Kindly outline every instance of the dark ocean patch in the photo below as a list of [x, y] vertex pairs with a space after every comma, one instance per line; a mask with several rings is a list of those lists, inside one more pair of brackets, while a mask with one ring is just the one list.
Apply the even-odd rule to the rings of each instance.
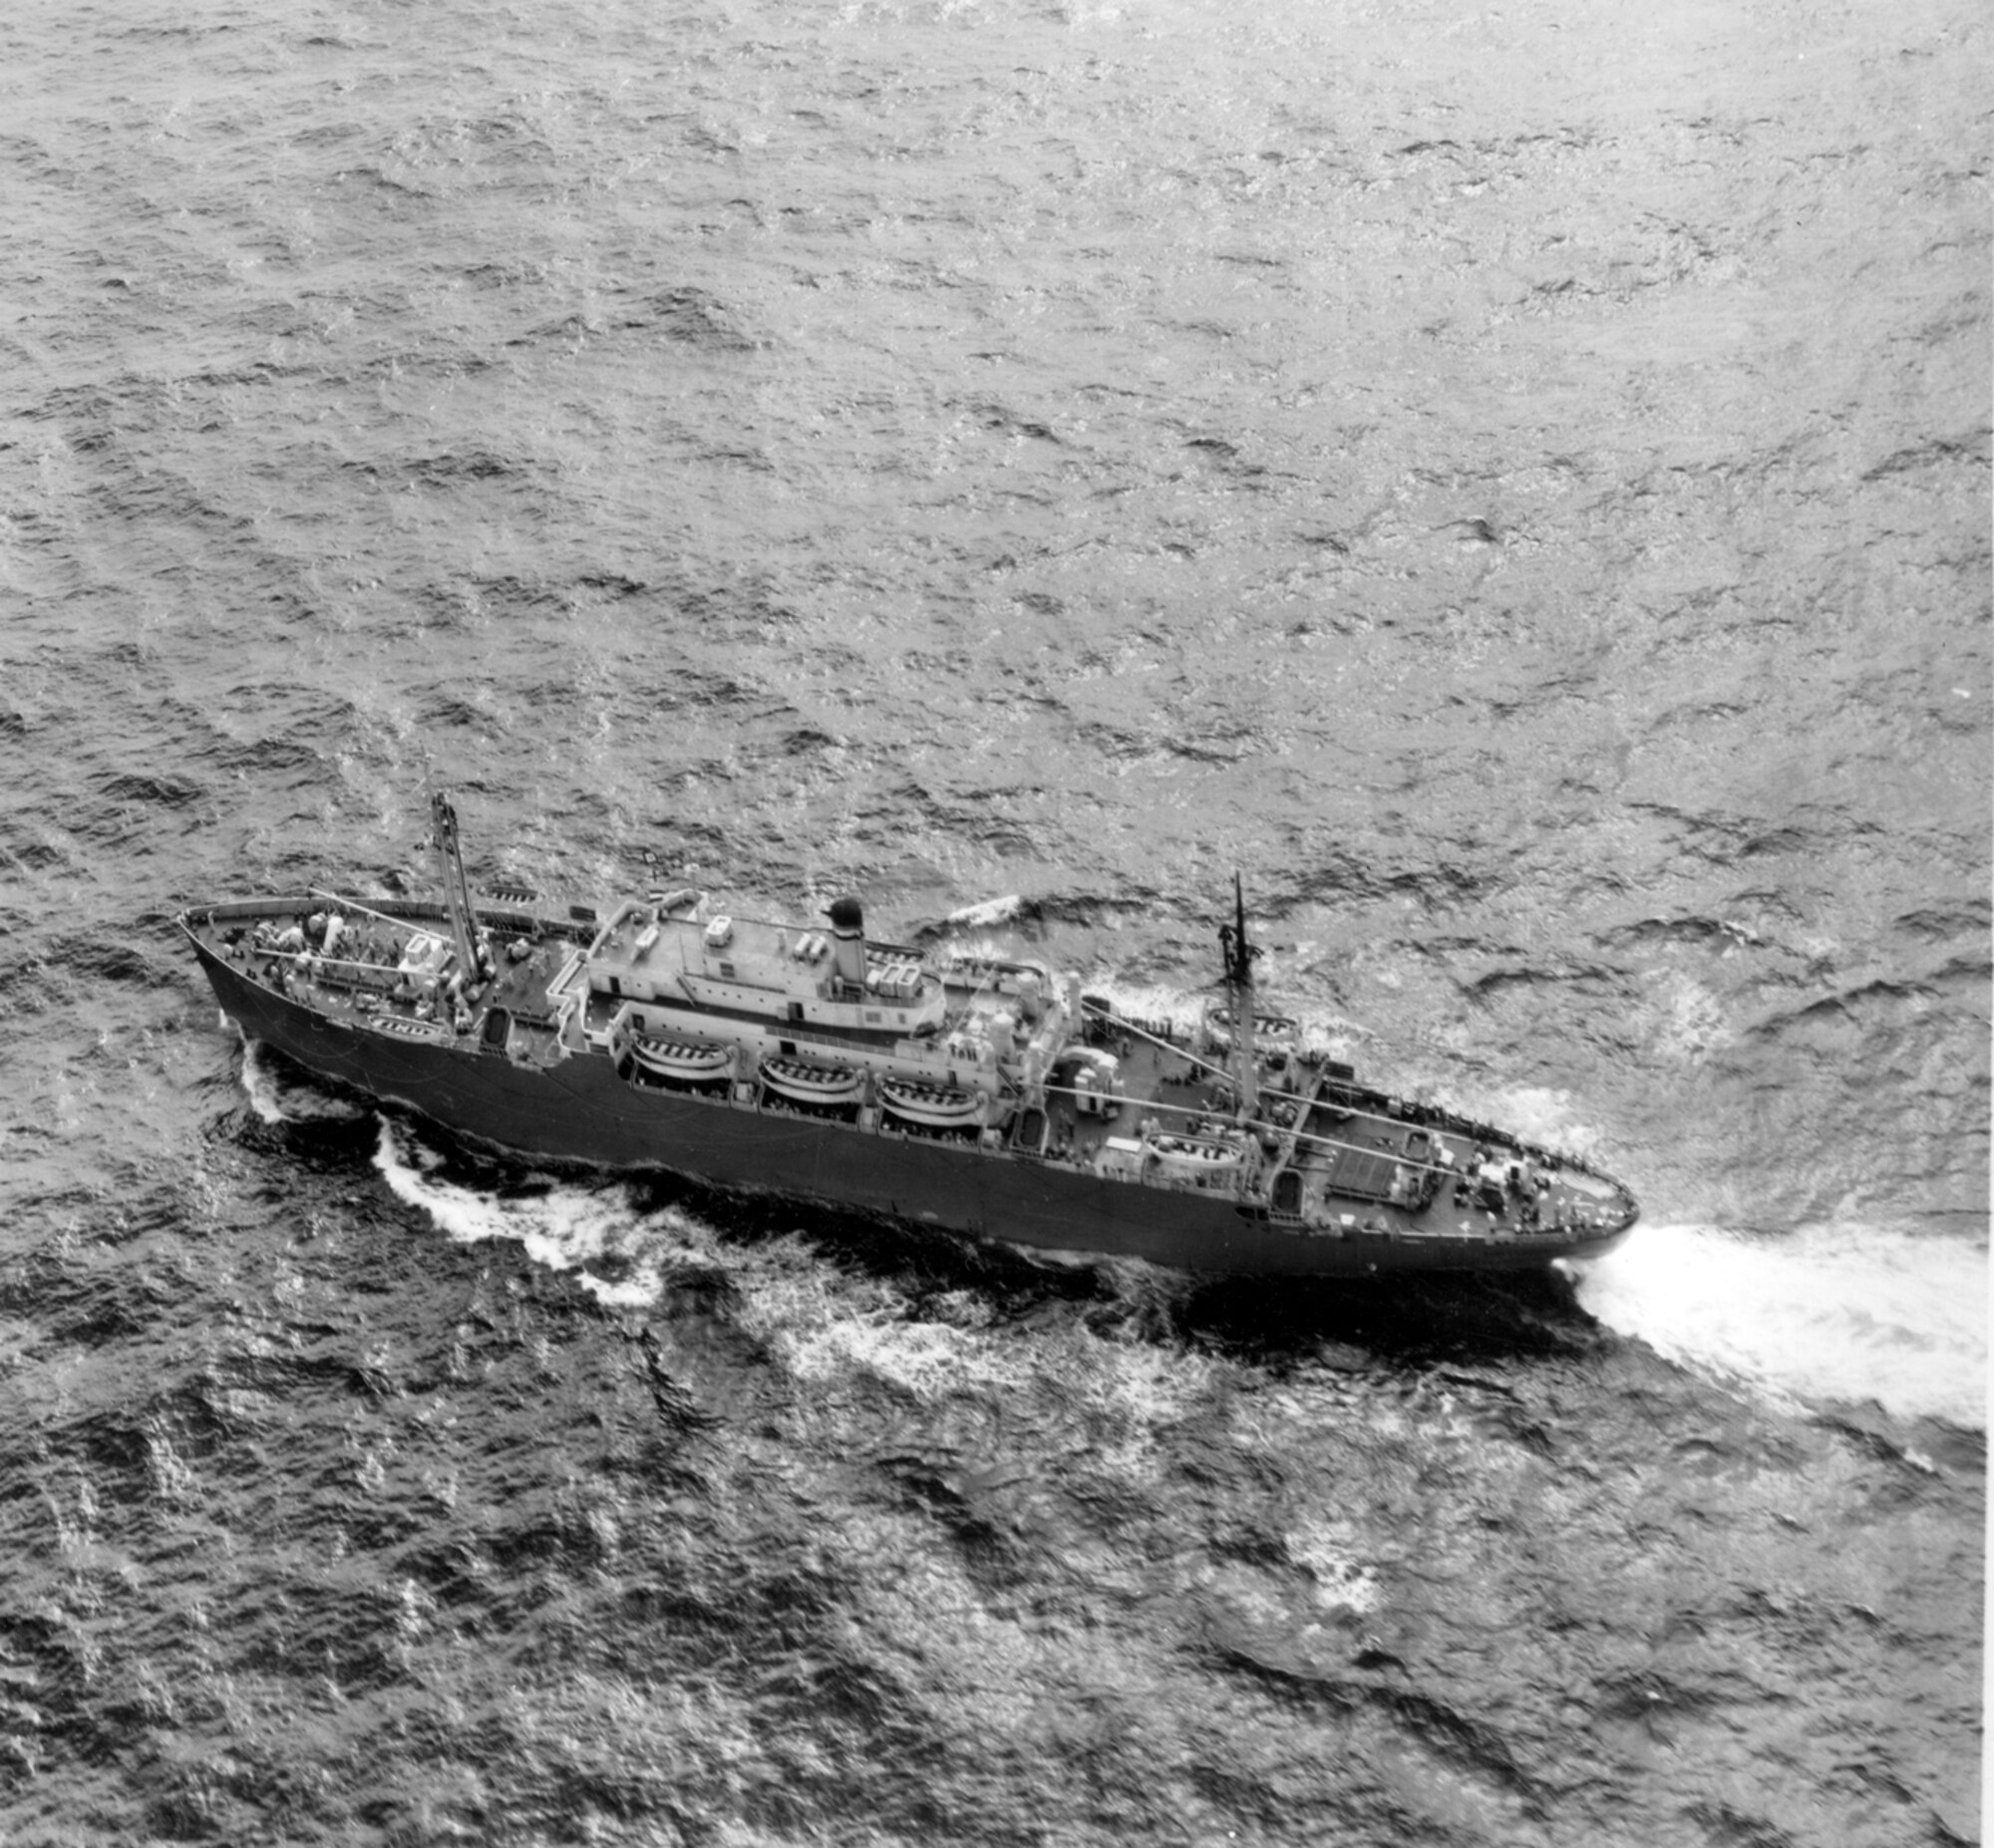
[[651, 331], [710, 353], [744, 353], [757, 351], [769, 343], [742, 330], [737, 314], [709, 291], [682, 284], [645, 296], [618, 311], [611, 325], [620, 330]]
[[552, 342], [576, 343], [601, 332], [600, 326], [594, 319], [577, 311], [567, 313], [549, 321], [537, 323], [523, 333], [512, 338], [506, 343], [508, 347], [517, 348]]
[[803, 620], [803, 614], [792, 601], [766, 583], [746, 581], [684, 588], [673, 596], [678, 611], [698, 629], [723, 626], [753, 634], [793, 628]]
[[1051, 425], [1039, 419], [1024, 415], [999, 402], [980, 399], [963, 405], [964, 414], [975, 420], [982, 429], [998, 434], [1057, 445], [1063, 441]]
[[1897, 927], [1925, 942], [1954, 942], [1962, 936], [1987, 934], [1994, 917], [1994, 906], [1987, 901], [1966, 899], [1947, 905], [1928, 905], [1900, 914], [1895, 921]]
[[1814, 814], [1805, 805], [1795, 808], [1792, 819], [1770, 824], [1764, 817], [1713, 810], [1698, 813], [1666, 804], [1631, 802], [1629, 806], [1643, 811], [1672, 832], [1681, 850], [1713, 866], [1733, 871], [1749, 859], [1806, 853], [1825, 840], [1843, 840], [1851, 826], [1861, 831], [1873, 831], [1873, 826], [1829, 813]]
[[1612, 948], [1685, 944], [1721, 950], [1766, 947], [1766, 940], [1751, 926], [1729, 919], [1701, 917], [1646, 918], [1602, 932], [1598, 941]]
[[520, 464], [484, 450], [473, 450], [462, 454], [448, 453], [413, 459], [399, 464], [394, 471], [405, 477], [426, 484], [449, 485], [464, 481], [482, 481], [518, 477], [527, 471]]
[[1815, 997], [1793, 1007], [1774, 1010], [1756, 1022], [1750, 1032], [1758, 1039], [1780, 1039], [1795, 1035], [1813, 1037], [1844, 1028], [1866, 1034], [1903, 1025], [1937, 996], [1937, 991], [1926, 983], [1880, 978]]
[[1969, 468], [1976, 477], [1985, 473], [1989, 451], [1990, 430], [1983, 425], [1950, 438], [1937, 438], [1892, 453], [1871, 465], [1862, 477], [1866, 482], [1908, 472], [1923, 472], [1955, 466]]
[[1548, 1271], [1540, 1275], [1432, 1277], [1388, 1283], [1232, 1280], [1200, 1284], [1186, 1297], [1178, 1314], [1184, 1338], [1199, 1347], [1285, 1378], [1301, 1368], [1401, 1382], [1412, 1374], [1467, 1367], [1478, 1369], [1477, 1391], [1506, 1390], [1503, 1367], [1527, 1361], [1602, 1359], [1610, 1351], [1611, 1340], [1579, 1306], [1569, 1279]]
[[53, 950], [47, 966], [86, 983], [133, 983], [156, 987], [166, 981], [168, 971], [129, 932], [95, 929], [68, 937]]
[[297, 736], [271, 736], [241, 741], [214, 753], [218, 769], [243, 772], [259, 779], [278, 778], [300, 770], [316, 774], [324, 770], [325, 761], [318, 750]]
[[1549, 967], [1518, 965], [1489, 969], [1479, 974], [1458, 979], [1465, 995], [1480, 1002], [1494, 1002], [1512, 988], [1569, 988], [1582, 995], [1599, 1000], [1627, 992], [1630, 985], [1624, 971], [1596, 964]]
[[357, 162], [340, 168], [332, 175], [335, 186], [353, 184], [396, 202], [404, 200], [429, 205], [440, 201], [443, 195], [435, 186], [423, 183], [405, 167], [392, 172], [382, 165], [371, 162]]
[[29, 837], [19, 831], [21, 824], [0, 819], [0, 863], [9, 863], [26, 872], [40, 872], [70, 864], [73, 857], [60, 838], [46, 837], [55, 830], [37, 828], [40, 837]]
[[1225, 439], [1207, 436], [1185, 438], [1182, 447], [1192, 459], [1219, 470], [1244, 485], [1253, 486], [1272, 472], [1265, 464], [1242, 460], [1239, 445]]
[[99, 786], [105, 796], [113, 801], [176, 808], [198, 799], [206, 792], [202, 786], [186, 778], [167, 775], [121, 774], [99, 779]]
[[637, 596], [651, 588], [646, 582], [618, 573], [584, 573], [575, 580], [582, 589], [622, 599]]
[[419, 722], [426, 726], [453, 729], [462, 729], [493, 735], [504, 729], [507, 721], [502, 713], [452, 694], [433, 693], [424, 700], [419, 712]]
[[413, 587], [408, 594], [425, 621], [446, 628], [464, 628], [489, 617], [515, 613], [557, 617], [571, 608], [562, 587], [549, 580], [508, 573], [440, 582], [429, 581]]
[[[1381, 852], [1364, 853], [1336, 850], [1321, 854], [1318, 862], [1293, 873], [1293, 898], [1255, 899], [1272, 916], [1283, 916], [1282, 907], [1290, 904], [1325, 905], [1339, 909], [1355, 900], [1370, 901], [1413, 899], [1423, 915], [1443, 915], [1482, 896], [1496, 878], [1465, 863], [1472, 856], [1441, 853], [1411, 864], [1400, 858], [1389, 859]], [[1446, 946], [1440, 939], [1420, 946], [1424, 955]], [[1460, 948], [1483, 947], [1464, 939]]]
[[767, 690], [751, 686], [726, 670], [674, 667], [668, 679], [643, 682], [632, 689], [631, 699], [639, 711], [665, 713], [687, 710], [708, 710], [740, 715], [750, 712], [791, 711], [785, 702], [773, 701]]

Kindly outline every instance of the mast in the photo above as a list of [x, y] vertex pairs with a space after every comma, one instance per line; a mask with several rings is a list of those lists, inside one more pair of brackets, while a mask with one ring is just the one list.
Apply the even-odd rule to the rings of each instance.
[[457, 818], [448, 794], [439, 791], [432, 794], [433, 842], [438, 852], [445, 902], [449, 913], [460, 973], [467, 986], [476, 982], [480, 976], [475, 929], [475, 916], [460, 853]]
[[1235, 870], [1235, 920], [1220, 927], [1219, 936], [1224, 962], [1224, 975], [1232, 1021], [1232, 1057], [1230, 1062], [1238, 1095], [1237, 1117], [1242, 1123], [1251, 1117], [1257, 1102], [1257, 1064], [1255, 1044], [1255, 1005], [1252, 963], [1262, 952], [1248, 941], [1240, 876]]

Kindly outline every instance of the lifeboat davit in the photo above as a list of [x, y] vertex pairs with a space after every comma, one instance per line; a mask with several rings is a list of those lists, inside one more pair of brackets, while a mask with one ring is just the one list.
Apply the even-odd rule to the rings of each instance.
[[984, 1098], [980, 1092], [962, 1087], [903, 1078], [880, 1078], [878, 1091], [881, 1103], [896, 1115], [910, 1121], [936, 1127], [973, 1127], [979, 1122]]
[[790, 1058], [775, 1058], [762, 1061], [761, 1077], [769, 1088], [793, 1100], [819, 1105], [840, 1105], [858, 1102], [862, 1085], [861, 1073], [848, 1067]]
[[652, 1075], [679, 1082], [714, 1081], [728, 1077], [732, 1061], [731, 1049], [706, 1043], [674, 1040], [656, 1037], [640, 1037], [631, 1042], [632, 1057], [639, 1066]]

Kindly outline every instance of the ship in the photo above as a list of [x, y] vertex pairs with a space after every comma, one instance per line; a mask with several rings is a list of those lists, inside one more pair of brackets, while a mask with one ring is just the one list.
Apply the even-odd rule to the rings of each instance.
[[998, 1245], [1051, 1261], [1135, 1260], [1200, 1276], [1369, 1278], [1421, 1272], [1513, 1272], [1596, 1258], [1626, 1239], [1639, 1214], [1630, 1190], [1586, 1161], [1438, 1105], [1376, 1089], [1260, 995], [1240, 878], [1218, 934], [1221, 972], [1201, 1008], [1142, 1019], [1030, 954], [998, 953], [985, 938], [904, 944], [869, 937], [859, 899], [839, 896], [821, 917], [788, 923], [733, 916], [696, 888], [651, 891], [604, 908], [551, 905], [523, 887], [474, 891], [466, 875], [454, 803], [435, 793], [429, 818], [441, 889], [436, 898], [354, 897], [326, 889], [189, 906], [175, 920], [233, 1026], [320, 1079], [526, 1162], [652, 1173]]

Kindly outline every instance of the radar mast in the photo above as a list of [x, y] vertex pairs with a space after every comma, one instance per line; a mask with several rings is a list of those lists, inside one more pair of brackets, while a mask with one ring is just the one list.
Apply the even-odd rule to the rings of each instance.
[[1231, 1065], [1237, 1090], [1237, 1116], [1241, 1123], [1251, 1118], [1257, 1103], [1257, 1065], [1255, 1041], [1255, 1008], [1252, 964], [1262, 951], [1248, 940], [1240, 875], [1235, 871], [1235, 921], [1221, 926], [1219, 933], [1231, 1021]]
[[477, 982], [481, 973], [477, 950], [474, 912], [460, 853], [457, 818], [448, 794], [438, 790], [431, 798], [433, 841], [438, 853], [445, 901], [449, 913], [460, 974], [467, 985]]

